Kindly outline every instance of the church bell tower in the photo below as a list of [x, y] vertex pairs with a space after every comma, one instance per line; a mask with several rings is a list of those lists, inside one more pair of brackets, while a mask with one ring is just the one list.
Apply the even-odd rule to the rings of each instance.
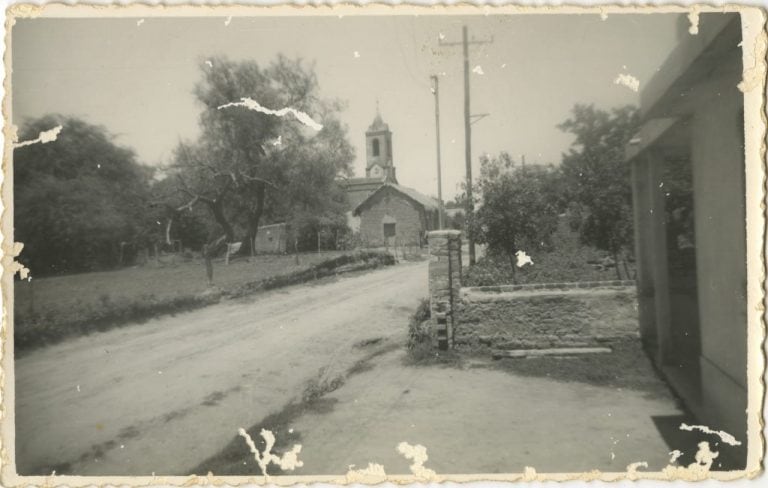
[[373, 178], [380, 178], [388, 182], [397, 183], [392, 154], [392, 134], [387, 124], [383, 122], [377, 104], [377, 112], [374, 120], [366, 132], [366, 177]]

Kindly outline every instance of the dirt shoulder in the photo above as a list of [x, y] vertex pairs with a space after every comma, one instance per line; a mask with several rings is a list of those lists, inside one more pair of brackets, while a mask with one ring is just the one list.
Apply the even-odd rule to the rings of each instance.
[[[347, 376], [343, 384], [299, 408], [291, 407], [282, 415], [269, 418], [252, 427], [254, 439], [258, 439], [256, 428], [272, 428], [282, 449], [300, 443], [303, 466], [291, 474], [304, 475], [337, 475], [375, 463], [382, 464], [388, 474], [408, 474], [410, 462], [397, 452], [396, 446], [403, 441], [426, 446], [429, 458], [425, 466], [442, 474], [520, 472], [528, 465], [540, 472], [624, 471], [631, 462], [648, 462], [648, 470], [659, 470], [669, 463], [671, 447], [659, 425], [673, 424], [685, 415], [665, 384], [656, 377], [646, 358], [639, 355], [635, 345], [625, 345], [613, 358], [601, 355], [602, 366], [590, 359], [569, 376], [566, 372], [573, 358], [547, 359], [549, 365], [535, 364], [527, 359], [494, 361], [486, 357], [469, 357], [447, 364], [414, 364], [408, 361], [403, 350], [393, 350], [372, 359], [362, 371]], [[242, 438], [234, 438], [224, 458], [218, 457], [200, 466], [219, 474], [260, 474]], [[585, 370], [595, 367], [601, 371], [586, 375]], [[624, 367], [636, 360], [640, 363], [626, 371]]]

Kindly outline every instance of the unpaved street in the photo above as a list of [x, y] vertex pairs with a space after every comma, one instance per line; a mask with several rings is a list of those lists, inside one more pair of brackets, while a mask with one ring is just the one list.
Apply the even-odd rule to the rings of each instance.
[[427, 262], [403, 264], [359, 275], [284, 289], [183, 314], [158, 318], [145, 323], [80, 338], [30, 353], [16, 362], [16, 463], [20, 474], [50, 474], [51, 470], [83, 475], [183, 474], [220, 449], [236, 435], [238, 427], [250, 427], [300, 394], [306, 382], [320, 375], [331, 378], [340, 373], [366, 353], [353, 345], [366, 339], [380, 338], [401, 341], [405, 334], [407, 322], [419, 299], [427, 295]]

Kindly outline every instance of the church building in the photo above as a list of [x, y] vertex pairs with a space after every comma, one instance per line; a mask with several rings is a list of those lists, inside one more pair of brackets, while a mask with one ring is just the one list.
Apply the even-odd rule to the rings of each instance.
[[344, 183], [350, 206], [350, 226], [354, 232], [358, 232], [363, 245], [372, 247], [402, 245], [411, 246], [424, 244], [426, 232], [437, 228], [438, 216], [438, 201], [415, 190], [400, 185], [397, 180], [392, 151], [392, 133], [377, 111], [376, 117], [366, 132], [366, 177], [351, 178]]

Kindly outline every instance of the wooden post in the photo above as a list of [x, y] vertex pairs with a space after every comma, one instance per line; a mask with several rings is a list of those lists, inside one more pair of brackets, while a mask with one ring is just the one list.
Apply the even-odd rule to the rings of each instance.
[[209, 248], [208, 244], [204, 244], [203, 247], [202, 252], [206, 271], [207, 283], [209, 287], [213, 285], [213, 268], [212, 259], [209, 252]]

